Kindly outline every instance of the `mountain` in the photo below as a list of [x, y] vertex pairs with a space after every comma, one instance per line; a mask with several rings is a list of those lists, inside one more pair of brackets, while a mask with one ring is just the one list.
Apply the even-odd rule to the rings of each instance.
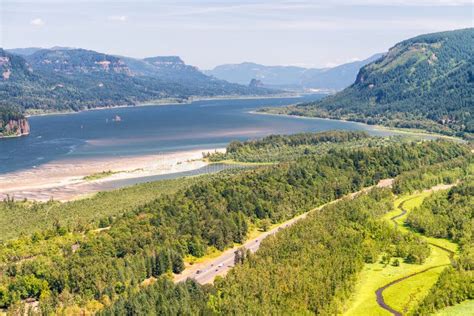
[[381, 58], [384, 54], [376, 54], [364, 60], [352, 62], [340, 65], [332, 68], [322, 69], [308, 69], [304, 74], [302, 78], [302, 85], [306, 88], [316, 88], [334, 90], [341, 90], [351, 85], [354, 81], [360, 69], [364, 66]]
[[373, 124], [380, 124], [397, 127], [419, 128], [451, 135], [466, 135], [474, 132], [474, 44], [474, 28], [422, 35], [401, 42], [392, 47], [385, 56], [363, 67], [359, 72], [353, 85], [336, 94], [314, 103], [304, 104], [271, 111], [288, 114], [346, 119]]
[[64, 75], [72, 75], [80, 73], [88, 74], [87, 73], [101, 72], [131, 75], [131, 71], [124, 62], [124, 61], [117, 57], [84, 49], [43, 49], [33, 53], [33, 54], [25, 56], [26, 61], [36, 70], [44, 72], [52, 72]]
[[357, 73], [361, 67], [381, 57], [383, 54], [376, 54], [365, 60], [348, 63], [331, 68], [307, 68], [291, 66], [266, 66], [247, 62], [239, 64], [230, 64], [218, 66], [211, 70], [205, 71], [206, 74], [231, 82], [242, 84], [246, 84], [253, 79], [259, 79], [266, 87], [271, 87], [293, 89], [311, 89], [334, 90], [340, 90], [350, 85], [355, 80]]
[[42, 49], [43, 48], [35, 47], [29, 47], [27, 48], [22, 48], [4, 49], [8, 52], [12, 54], [24, 56], [27, 56], [32, 54]]
[[300, 84], [300, 79], [306, 69], [301, 67], [287, 66], [266, 66], [249, 62], [245, 62], [240, 64], [227, 64], [218, 66], [211, 70], [205, 71], [206, 74], [211, 75], [217, 78], [231, 82], [242, 84], [248, 84], [253, 79], [258, 79], [270, 86], [276, 86], [295, 87]]
[[[178, 57], [155, 57], [140, 59], [110, 55], [89, 50], [72, 48], [55, 47], [51, 49], [34, 49], [36, 48], [4, 50], [0, 48], [0, 63], [2, 74], [0, 81], [0, 106], [12, 106], [22, 110], [36, 111], [69, 110], [75, 111], [102, 106], [131, 105], [142, 102], [163, 99], [171, 99], [184, 100], [192, 96], [247, 95], [262, 95], [276, 93], [272, 90], [256, 87], [251, 87], [230, 83], [205, 75], [195, 67], [186, 64]], [[23, 55], [18, 55], [11, 52], [17, 52]]]

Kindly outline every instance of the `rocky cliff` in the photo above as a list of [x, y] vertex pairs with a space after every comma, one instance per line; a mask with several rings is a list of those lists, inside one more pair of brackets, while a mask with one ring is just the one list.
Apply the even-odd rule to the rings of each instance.
[[5, 137], [16, 137], [28, 135], [30, 132], [30, 127], [28, 122], [26, 118], [21, 118], [23, 119], [10, 120], [7, 122], [0, 121], [0, 138]]

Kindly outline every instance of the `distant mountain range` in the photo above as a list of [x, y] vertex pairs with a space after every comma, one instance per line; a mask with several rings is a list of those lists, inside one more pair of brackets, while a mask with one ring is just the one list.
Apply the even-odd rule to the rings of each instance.
[[398, 43], [383, 57], [365, 66], [360, 70], [354, 83], [343, 91], [314, 103], [304, 104], [278, 109], [270, 109], [271, 112], [298, 115], [323, 117], [353, 120], [373, 124], [380, 124], [397, 127], [419, 128], [451, 135], [470, 137], [474, 131], [474, 28], [422, 35]]
[[110, 55], [89, 50], [63, 47], [55, 47], [50, 49], [32, 48], [25, 48], [4, 50], [0, 48], [0, 107], [16, 108], [22, 111], [78, 110], [103, 106], [132, 105], [141, 102], [166, 99], [183, 100], [193, 96], [250, 95], [264, 95], [278, 92], [260, 87], [230, 83], [204, 74], [195, 67], [187, 65], [178, 56], [162, 56], [139, 59]]
[[360, 68], [367, 64], [380, 58], [384, 54], [376, 54], [364, 60], [344, 64], [331, 68], [307, 68], [291, 66], [267, 66], [254, 63], [246, 62], [239, 64], [227, 64], [218, 66], [211, 70], [205, 71], [206, 74], [227, 81], [242, 84], [246, 84], [253, 79], [259, 80], [265, 87], [270, 87], [282, 89], [310, 89], [331, 90], [336, 91], [347, 87], [353, 83]]

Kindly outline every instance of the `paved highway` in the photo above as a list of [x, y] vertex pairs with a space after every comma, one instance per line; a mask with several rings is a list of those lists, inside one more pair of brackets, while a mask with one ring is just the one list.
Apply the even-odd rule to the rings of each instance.
[[[322, 206], [302, 214], [287, 221], [268, 231], [261, 234], [257, 237], [248, 241], [243, 245], [239, 247], [235, 247], [224, 252], [218, 257], [199, 264], [195, 264], [186, 268], [181, 274], [174, 274], [174, 282], [182, 282], [189, 278], [195, 279], [198, 283], [203, 284], [212, 283], [216, 276], [224, 276], [234, 265], [235, 251], [242, 247], [249, 250], [253, 253], [257, 251], [263, 239], [278, 232], [280, 230], [289, 227], [301, 219], [306, 217], [308, 213], [323, 207]], [[381, 180], [377, 185], [379, 187], [388, 187], [392, 185], [393, 179]], [[367, 191], [371, 188], [366, 188], [358, 192], [350, 194], [349, 197], [351, 198], [361, 192]], [[338, 200], [327, 203], [329, 204], [336, 202]]]
[[187, 268], [180, 274], [174, 276], [174, 282], [180, 282], [185, 280], [188, 278], [192, 278], [201, 284], [212, 283], [217, 275], [225, 275], [234, 265], [235, 251], [242, 247], [249, 250], [253, 253], [259, 248], [261, 241], [270, 235], [274, 234], [280, 230], [293, 224], [302, 218], [306, 217], [308, 213], [304, 213], [283, 223], [272, 229], [259, 235], [258, 237], [248, 241], [239, 247], [235, 247], [224, 252], [218, 257], [203, 263], [195, 264]]

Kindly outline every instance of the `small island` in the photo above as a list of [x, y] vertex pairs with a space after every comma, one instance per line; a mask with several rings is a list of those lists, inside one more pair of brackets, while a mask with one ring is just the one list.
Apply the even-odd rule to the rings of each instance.
[[20, 112], [14, 109], [10, 108], [0, 108], [0, 138], [11, 137], [18, 137], [28, 135], [30, 131], [30, 127], [28, 121], [24, 115]]

